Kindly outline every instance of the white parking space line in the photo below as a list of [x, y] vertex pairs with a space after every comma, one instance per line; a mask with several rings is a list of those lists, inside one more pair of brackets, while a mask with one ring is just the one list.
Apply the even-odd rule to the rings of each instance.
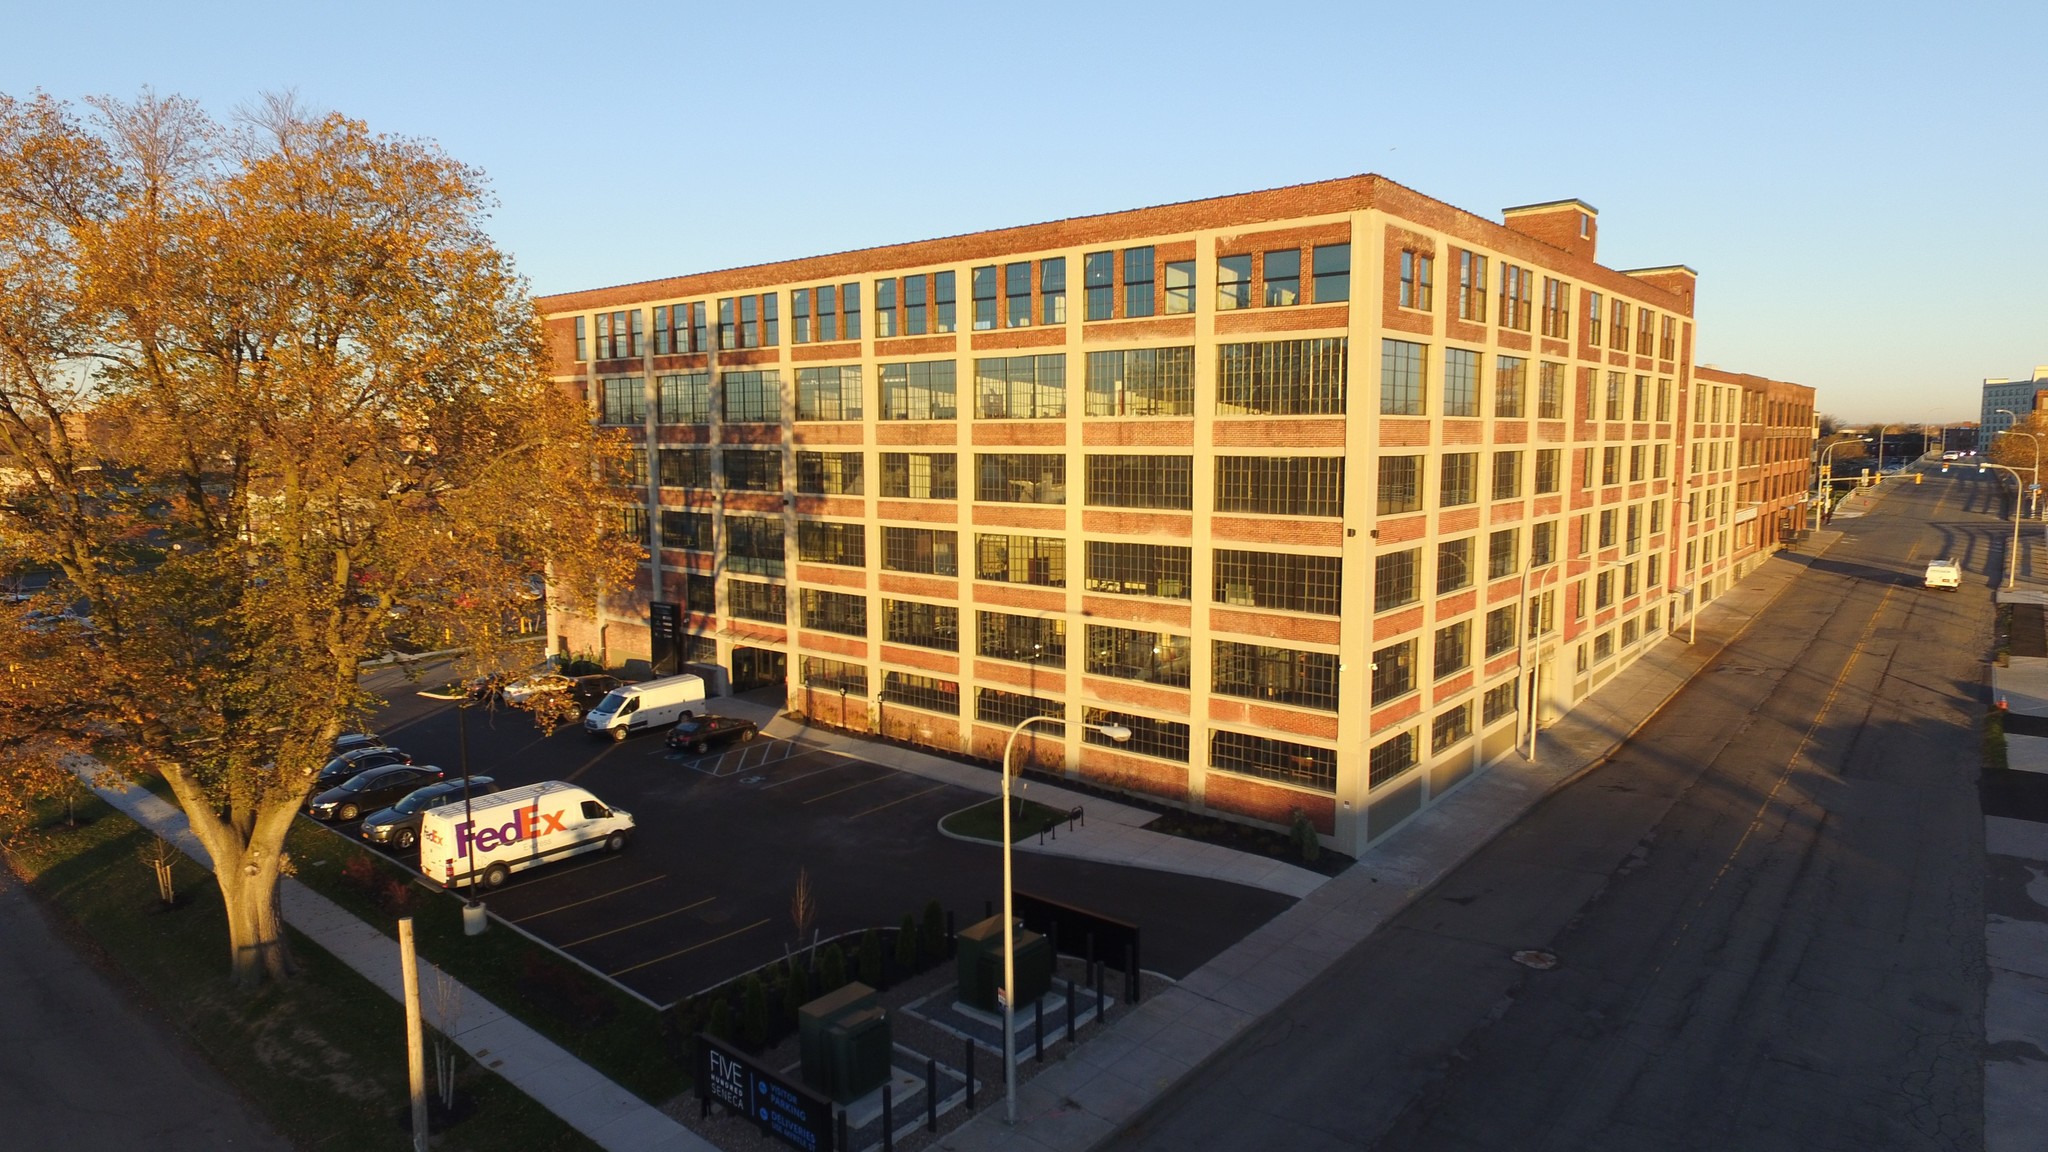
[[811, 804], [863, 787], [891, 778], [895, 774], [886, 771], [881, 774], [829, 792], [812, 797], [803, 801], [806, 805]]
[[558, 912], [582, 906], [666, 878], [666, 874], [661, 874], [634, 882], [598, 895], [521, 916], [507, 918], [514, 923], [521, 923]]
[[569, 875], [621, 859], [618, 855], [612, 854], [588, 863], [567, 868], [548, 870], [539, 875], [523, 881], [508, 891], [523, 891], [530, 887], [549, 880]]
[[899, 798], [851, 815], [848, 819], [856, 819], [932, 793], [951, 786], [943, 782]]
[[847, 767], [856, 765], [862, 762], [848, 758], [840, 758], [839, 762], [817, 769], [775, 781], [761, 786], [763, 790], [779, 787], [785, 784], [798, 782], [823, 774], [842, 770]]
[[567, 949], [594, 941], [667, 918], [702, 906], [711, 902], [715, 897], [707, 896], [690, 904], [631, 923], [558, 945], [562, 949]]
[[608, 973], [609, 977], [616, 978], [630, 972], [685, 955], [700, 949], [743, 934], [770, 923], [770, 918], [764, 918], [749, 925], [676, 951]]

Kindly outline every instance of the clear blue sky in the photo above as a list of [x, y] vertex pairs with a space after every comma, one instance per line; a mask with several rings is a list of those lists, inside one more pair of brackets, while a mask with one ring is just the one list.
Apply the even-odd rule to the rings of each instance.
[[0, 91], [133, 96], [143, 85], [196, 98], [221, 117], [262, 91], [285, 88], [386, 131], [427, 137], [488, 172], [501, 203], [494, 234], [546, 293], [1374, 171], [1474, 212], [1576, 195], [1601, 209], [1601, 262], [1620, 268], [1685, 262], [1699, 270], [1700, 361], [1816, 385], [1823, 409], [1855, 421], [1974, 417], [1983, 376], [2024, 376], [2048, 351], [2048, 3], [1514, 3], [1261, 3], [809, 4], [534, 5], [439, 3], [116, 2], [66, 16], [46, 7], [31, 21], [0, 11]]

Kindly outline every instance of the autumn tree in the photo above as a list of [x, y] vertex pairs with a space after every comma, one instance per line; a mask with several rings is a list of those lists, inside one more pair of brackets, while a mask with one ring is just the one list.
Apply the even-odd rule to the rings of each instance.
[[[374, 134], [362, 123], [271, 98], [230, 126], [212, 120], [189, 101], [146, 94], [131, 102], [94, 101], [88, 114], [46, 97], [0, 98], [0, 457], [11, 464], [0, 500], [0, 559], [56, 570], [64, 595], [89, 603], [90, 620], [30, 630], [1, 621], [0, 766], [76, 747], [164, 777], [211, 857], [228, 916], [233, 977], [249, 985], [293, 970], [275, 900], [284, 838], [335, 735], [378, 703], [358, 683], [358, 664], [395, 616], [492, 659], [544, 570], [558, 589], [601, 588], [630, 578], [631, 554], [608, 526], [593, 462], [619, 448], [598, 439], [579, 400], [552, 384], [543, 330], [523, 283], [483, 229], [490, 203], [481, 175], [424, 141]], [[37, 691], [13, 692], [14, 677], [30, 677]]]

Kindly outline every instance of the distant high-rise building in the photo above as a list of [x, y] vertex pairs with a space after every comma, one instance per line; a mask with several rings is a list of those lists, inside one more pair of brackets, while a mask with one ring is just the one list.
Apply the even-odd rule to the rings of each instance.
[[2024, 417], [2035, 410], [2036, 393], [2048, 385], [2048, 366], [2036, 366], [2030, 379], [2014, 381], [2007, 378], [1986, 378], [1982, 386], [1982, 399], [1979, 424], [1980, 443], [1987, 446], [1999, 433], [2012, 426], [2014, 417], [2003, 414], [2001, 408]]

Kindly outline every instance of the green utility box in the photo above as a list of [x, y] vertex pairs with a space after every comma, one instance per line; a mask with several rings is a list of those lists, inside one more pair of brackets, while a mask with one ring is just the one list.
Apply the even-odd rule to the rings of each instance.
[[[959, 1000], [968, 1006], [991, 1012], [999, 1011], [995, 992], [1002, 982], [1002, 922], [999, 915], [969, 927], [957, 934], [956, 966]], [[1015, 975], [1019, 994], [1013, 1002], [1021, 1008], [1039, 999], [1050, 990], [1053, 958], [1049, 942], [1039, 934], [1019, 928], [1014, 931], [1015, 949]]]
[[808, 1087], [843, 1105], [881, 1086], [888, 1079], [893, 1045], [887, 1014], [878, 1005], [875, 990], [859, 983], [853, 983], [799, 1007], [799, 1032], [802, 1078]]

